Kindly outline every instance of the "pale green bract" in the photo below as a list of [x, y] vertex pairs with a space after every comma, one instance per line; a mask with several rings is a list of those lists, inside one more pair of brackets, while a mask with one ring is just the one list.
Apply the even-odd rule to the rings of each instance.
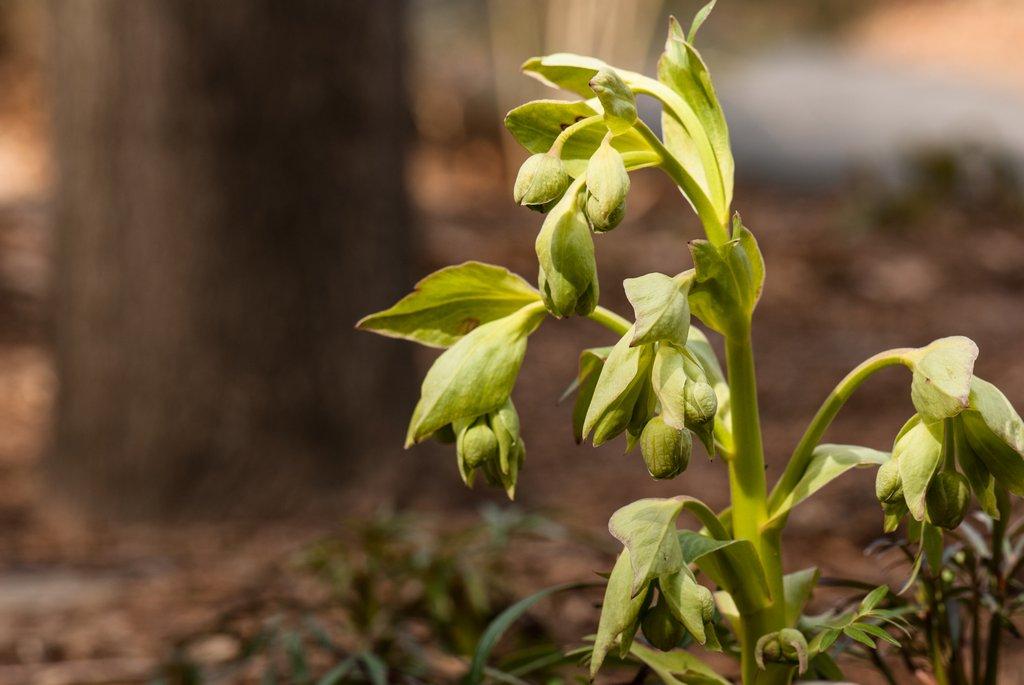
[[939, 468], [942, 460], [942, 423], [929, 423], [921, 418], [903, 431], [894, 444], [892, 457], [899, 465], [899, 472], [902, 481], [905, 501], [911, 513], [917, 521], [925, 521], [925, 499], [928, 487]]
[[733, 224], [732, 239], [719, 248], [705, 240], [694, 240], [690, 242], [690, 248], [695, 267], [695, 277], [689, 293], [690, 306], [693, 314], [709, 327], [722, 334], [731, 334], [738, 324], [736, 312], [742, 312], [748, 318], [753, 312], [762, 292], [765, 272], [763, 258], [753, 236], [736, 214]]
[[658, 273], [652, 273], [636, 278], [626, 279], [623, 283], [626, 295], [634, 309], [635, 320], [633, 337], [630, 342], [631, 347], [654, 342], [666, 341], [682, 347], [686, 342], [690, 327], [689, 323], [690, 315], [688, 296], [692, 275], [692, 271], [673, 277]]
[[539, 303], [533, 303], [506, 317], [481, 325], [459, 340], [439, 357], [428, 372], [421, 387], [421, 397], [414, 410], [406, 440], [406, 447], [423, 440], [442, 427], [458, 419], [478, 416], [497, 410], [510, 395], [525, 354], [528, 336], [544, 318], [545, 312]]
[[[600, 425], [611, 421], [615, 427], [623, 431], [629, 419], [640, 388], [649, 373], [654, 356], [653, 346], [630, 347], [632, 332], [627, 332], [612, 349], [603, 365], [587, 410], [581, 433], [584, 439]], [[595, 444], [600, 444], [603, 436], [599, 437], [595, 434]], [[608, 429], [609, 433], [621, 432]]]
[[684, 502], [681, 498], [659, 499], [652, 498], [639, 500], [621, 508], [614, 513], [609, 522], [609, 532], [624, 545], [629, 552], [633, 573], [631, 592], [635, 595], [652, 580], [659, 576], [675, 572], [683, 566], [683, 556], [676, 534], [675, 522], [683, 508]]
[[628, 654], [639, 620], [639, 615], [647, 600], [646, 593], [639, 593], [635, 597], [633, 591], [633, 572], [628, 550], [623, 550], [619, 555], [608, 579], [597, 632], [592, 654], [590, 668], [591, 679], [595, 677], [610, 650], [618, 643], [620, 647], [620, 655]]
[[540, 294], [522, 278], [502, 267], [473, 261], [446, 267], [431, 274], [417, 283], [413, 292], [388, 309], [365, 317], [357, 323], [357, 328], [372, 331], [385, 336], [408, 339], [432, 347], [448, 347], [479, 325], [505, 317], [540, 299]]
[[967, 411], [962, 414], [964, 430], [968, 442], [998, 483], [1020, 496], [1024, 496], [1024, 422], [1001, 391], [987, 381], [974, 377], [972, 381]]
[[968, 338], [960, 336], [939, 339], [908, 354], [912, 368], [911, 398], [918, 413], [927, 421], [934, 421], [954, 416], [967, 407], [973, 374], [973, 367], [978, 354], [977, 345]]

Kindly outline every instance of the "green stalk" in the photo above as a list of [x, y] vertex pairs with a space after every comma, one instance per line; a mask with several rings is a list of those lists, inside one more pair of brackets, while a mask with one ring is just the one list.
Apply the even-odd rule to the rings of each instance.
[[[754, 363], [749, 322], [733, 335], [727, 336], [725, 344], [732, 413], [732, 425], [735, 442], [735, 454], [728, 459], [732, 512], [733, 537], [750, 541], [757, 552], [767, 575], [773, 605], [753, 615], [741, 616], [741, 666], [744, 684], [752, 685], [761, 674], [754, 657], [755, 644], [763, 634], [784, 628], [784, 609], [781, 561], [777, 545], [767, 540], [760, 530], [767, 519], [767, 492]], [[788, 673], [772, 668], [772, 674], [779, 673], [781, 678], [767, 678], [776, 682], [788, 682]], [[769, 673], [761, 675], [762, 683]]]
[[774, 509], [786, 498], [802, 477], [812, 457], [814, 448], [820, 443], [821, 438], [844, 404], [862, 383], [879, 370], [893, 365], [906, 364], [906, 356], [912, 348], [895, 348], [874, 355], [857, 366], [840, 381], [825, 401], [811, 422], [794, 451], [782, 475], [774, 487], [769, 498], [770, 509]]
[[549, 150], [550, 154], [560, 157], [564, 145], [567, 140], [578, 132], [592, 125], [603, 123], [603, 115], [598, 114], [577, 121], [563, 129], [553, 142]]
[[606, 308], [601, 306], [597, 306], [594, 311], [586, 317], [619, 335], [623, 335], [629, 330], [632, 325], [627, 319]]

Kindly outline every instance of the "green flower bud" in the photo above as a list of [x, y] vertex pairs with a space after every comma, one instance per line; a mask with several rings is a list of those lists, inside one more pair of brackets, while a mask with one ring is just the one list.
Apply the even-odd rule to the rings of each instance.
[[514, 199], [516, 203], [536, 211], [547, 212], [563, 195], [571, 183], [571, 179], [565, 170], [562, 160], [554, 155], [546, 153], [538, 153], [528, 158], [520, 168], [514, 186]]
[[547, 308], [555, 317], [563, 318], [576, 314], [584, 316], [592, 312], [597, 304], [599, 292], [593, 241], [586, 219], [580, 207], [579, 185], [574, 185], [554, 207], [545, 219], [535, 245], [539, 263], [538, 285]]
[[592, 156], [587, 166], [586, 181], [587, 196], [585, 205], [587, 218], [592, 229], [598, 232], [609, 231], [619, 224], [625, 213], [625, 200], [630, 188], [630, 179], [621, 155], [611, 144], [610, 133]]
[[684, 471], [688, 465], [692, 449], [692, 440], [688, 430], [680, 430], [666, 424], [662, 416], [655, 416], [645, 426], [641, 435], [641, 451], [649, 473], [656, 479], [671, 479]]
[[486, 463], [497, 460], [499, 453], [499, 447], [497, 437], [489, 425], [485, 417], [480, 417], [463, 432], [457, 448], [461, 453], [464, 463], [471, 469], [479, 468]]
[[962, 521], [968, 509], [970, 493], [968, 482], [964, 476], [954, 471], [942, 471], [935, 476], [928, 488], [926, 496], [926, 510], [929, 521], [936, 526], [950, 530], [957, 528]]
[[641, 623], [641, 627], [643, 634], [650, 644], [661, 651], [669, 651], [676, 647], [685, 636], [686, 632], [684, 625], [673, 616], [667, 601], [659, 597], [658, 601], [644, 616]]
[[609, 130], [617, 135], [625, 132], [632, 128], [638, 117], [634, 93], [616, 71], [610, 67], [604, 66], [592, 78], [589, 83], [590, 87], [598, 97], [605, 115], [605, 123]]
[[588, 194], [586, 207], [588, 219], [591, 229], [596, 232], [601, 233], [610, 231], [618, 226], [621, 222], [625, 215], [626, 205], [624, 201], [617, 205], [606, 217], [602, 214], [593, 195]]
[[876, 485], [875, 483], [876, 497], [881, 504], [894, 504], [903, 501], [903, 493], [902, 482], [899, 470], [899, 465], [896, 459], [891, 459], [879, 467], [876, 476]]
[[718, 410], [718, 403], [716, 394], [713, 387], [709, 384], [706, 373], [701, 365], [687, 353], [683, 355], [684, 359], [684, 369], [687, 379], [683, 389], [684, 411], [684, 425], [699, 436], [709, 455], [713, 457], [715, 452], [714, 439], [715, 418]]

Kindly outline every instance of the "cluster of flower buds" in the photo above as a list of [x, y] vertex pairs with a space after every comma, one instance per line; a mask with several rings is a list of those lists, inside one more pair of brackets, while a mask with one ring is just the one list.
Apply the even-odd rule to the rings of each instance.
[[459, 472], [466, 485], [471, 487], [478, 471], [482, 472], [490, 485], [504, 488], [512, 498], [514, 492], [518, 474], [525, 457], [525, 445], [520, 435], [519, 417], [510, 399], [496, 411], [470, 419], [461, 419], [434, 434], [442, 442], [455, 442]]
[[[636, 118], [635, 98], [632, 91], [611, 68], [602, 68], [594, 75], [590, 85], [604, 109], [604, 114], [586, 117], [567, 126], [551, 141], [549, 150], [531, 155], [519, 169], [512, 196], [517, 204], [547, 214], [536, 242], [539, 270], [538, 285], [549, 311], [558, 318], [590, 314], [596, 306], [599, 293], [592, 232], [606, 232], [616, 227], [623, 218], [630, 185], [628, 171], [622, 155], [613, 143], [616, 137], [632, 131]], [[564, 148], [575, 135], [593, 135], [593, 129], [604, 131], [599, 144], [591, 143], [583, 166], [574, 166], [571, 174], [561, 157]]]
[[685, 343], [681, 346], [664, 340], [634, 345], [631, 330], [609, 351], [588, 350], [582, 357], [575, 412], [577, 442], [592, 434], [593, 445], [599, 445], [625, 433], [628, 452], [639, 442], [645, 466], [654, 479], [670, 479], [685, 471], [690, 462], [693, 440], [691, 432], [697, 434], [711, 455], [715, 451], [714, 432], [718, 401], [711, 377], [721, 375], [720, 368], [699, 358]]
[[876, 495], [883, 507], [886, 531], [894, 530], [908, 511], [915, 519], [946, 529], [954, 529], [960, 525], [969, 507], [972, 492], [987, 514], [999, 518], [995, 489], [999, 486], [1019, 494], [1024, 487], [1024, 425], [1003, 394], [991, 384], [976, 377], [970, 380], [970, 392], [966, 406], [954, 416], [930, 421], [916, 413], [897, 435], [890, 460], [879, 468], [876, 479]]

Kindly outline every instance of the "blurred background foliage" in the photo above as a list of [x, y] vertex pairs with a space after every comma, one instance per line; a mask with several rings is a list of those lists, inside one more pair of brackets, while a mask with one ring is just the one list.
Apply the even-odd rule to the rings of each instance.
[[[402, 453], [401, 438], [421, 374], [433, 355], [351, 331], [357, 317], [390, 304], [433, 268], [471, 258], [502, 264], [533, 280], [537, 217], [512, 206], [510, 180], [524, 157], [500, 124], [505, 111], [526, 99], [557, 96], [517, 72], [522, 60], [545, 51], [578, 51], [633, 69], [653, 69], [669, 13], [689, 17], [700, 3], [683, 0], [399, 0], [334, 3], [0, 0], [0, 434], [0, 682], [146, 682], [159, 670], [171, 681], [315, 680], [346, 663], [348, 677], [373, 681], [382, 662], [393, 682], [455, 682], [465, 670], [467, 649], [487, 621], [513, 600], [552, 583], [590, 580], [610, 562], [604, 526], [613, 509], [634, 498], [698, 490], [712, 505], [725, 502], [726, 481], [720, 465], [696, 460], [681, 482], [655, 483], [614, 444], [593, 451], [572, 445], [568, 408], [554, 402], [574, 373], [578, 349], [610, 342], [583, 321], [545, 326], [534, 338], [515, 398], [529, 451], [514, 511], [492, 492], [464, 490], [449, 452], [425, 447]], [[1022, 191], [1024, 6], [1015, 0], [722, 0], [698, 39], [726, 105], [738, 162], [737, 208], [758, 236], [770, 267], [755, 330], [769, 467], [775, 473], [833, 380], [876, 350], [961, 332], [980, 343], [979, 375], [997, 378], [1017, 407], [1024, 405], [1024, 195]], [[656, 173], [638, 174], [624, 225], [598, 242], [603, 304], [627, 312], [619, 281], [639, 273], [682, 269], [697, 225]], [[787, 565], [819, 565], [825, 575], [895, 582], [901, 573], [861, 554], [878, 532], [869, 475], [856, 474], [794, 516]], [[884, 448], [909, 408], [904, 381], [894, 370], [853, 400], [828, 437]], [[568, 646], [594, 626], [593, 598], [585, 594], [531, 609], [520, 644], [503, 644], [506, 656], [542, 644]], [[815, 606], [824, 611], [840, 600], [823, 591]], [[827, 522], [835, 509], [845, 512], [842, 531]], [[1023, 662], [1012, 646], [1007, 674]]]

